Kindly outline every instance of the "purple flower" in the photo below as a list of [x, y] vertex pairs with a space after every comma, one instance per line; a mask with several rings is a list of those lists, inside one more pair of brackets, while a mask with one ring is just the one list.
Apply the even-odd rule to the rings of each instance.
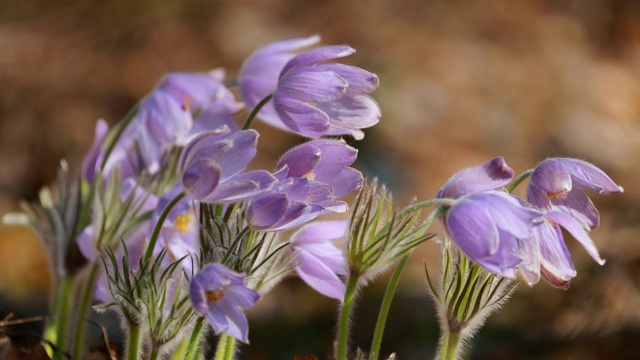
[[340, 135], [349, 134], [358, 139], [362, 139], [364, 135], [363, 129], [374, 125], [378, 122], [381, 115], [378, 105], [368, 94], [378, 87], [378, 79], [376, 75], [356, 67], [326, 62], [324, 61], [348, 56], [356, 51], [348, 46], [327, 46], [306, 51], [291, 59], [282, 70], [273, 97], [274, 108], [286, 128], [303, 136], [314, 138], [326, 135]]
[[216, 334], [224, 332], [244, 343], [248, 343], [248, 323], [246, 317], [241, 308], [247, 309], [253, 307], [259, 298], [258, 293], [245, 287], [243, 276], [227, 268], [221, 264], [214, 263], [208, 265], [193, 277], [190, 284], [190, 299], [195, 310], [204, 316], [211, 326]]
[[160, 83], [141, 103], [133, 123], [136, 129], [136, 139], [140, 148], [140, 153], [149, 172], [153, 174], [158, 171], [161, 159], [167, 150], [173, 146], [184, 146], [196, 135], [198, 130], [213, 130], [213, 128], [203, 128], [202, 124], [196, 125], [198, 115], [205, 113], [228, 117], [241, 109], [241, 105], [237, 103], [233, 95], [222, 83], [224, 76], [224, 71], [217, 69], [206, 73], [173, 73], [166, 75]]
[[458, 198], [456, 204], [446, 211], [443, 217], [443, 222], [448, 235], [458, 248], [472, 260], [489, 271], [510, 278], [514, 278], [516, 269], [523, 261], [519, 251], [519, 240], [531, 238], [534, 228], [540, 223], [542, 214], [531, 209], [522, 206], [516, 198], [500, 191], [486, 191], [464, 195]]
[[605, 262], [600, 256], [597, 249], [587, 232], [594, 229], [599, 225], [599, 213], [585, 192], [585, 188], [604, 194], [623, 192], [622, 187], [618, 186], [600, 169], [582, 160], [566, 158], [551, 158], [540, 163], [532, 173], [527, 195], [528, 200], [534, 207], [544, 211], [546, 221], [534, 231], [533, 238], [521, 243], [522, 253], [526, 259], [522, 267], [523, 276], [529, 284], [537, 284], [541, 273], [552, 285], [565, 289], [569, 287], [571, 280], [577, 274], [565, 242], [561, 227], [567, 230], [575, 239], [579, 241], [594, 260], [601, 265]]
[[281, 231], [301, 225], [315, 218], [325, 211], [342, 212], [347, 211], [347, 203], [340, 201], [335, 201], [337, 197], [343, 196], [361, 187], [363, 179], [360, 172], [348, 166], [356, 160], [357, 150], [349, 146], [342, 140], [332, 140], [324, 139], [307, 142], [292, 149], [285, 153], [278, 163], [277, 172], [273, 175], [280, 181], [272, 190], [254, 200], [250, 205], [247, 212], [249, 223], [256, 229], [267, 231]]
[[483, 164], [463, 169], [458, 172], [452, 177], [445, 184], [439, 191], [437, 197], [440, 198], [457, 198], [465, 194], [497, 189], [506, 185], [512, 180], [514, 173], [512, 169], [507, 165], [503, 157], [497, 157]]
[[[318, 43], [320, 39], [319, 35], [305, 38], [301, 37], [284, 40], [272, 43], [258, 50], [247, 59], [240, 70], [238, 77], [239, 86], [242, 99], [248, 109], [252, 109], [263, 99], [274, 92], [277, 86], [279, 76], [286, 63], [294, 57], [296, 52], [301, 49]], [[269, 124], [286, 130], [287, 128], [279, 118], [273, 106], [273, 102], [269, 101], [260, 111], [258, 117]]]
[[347, 234], [349, 227], [349, 221], [345, 220], [333, 221], [314, 222], [303, 227], [291, 236], [291, 242], [296, 253], [296, 272], [309, 286], [326, 296], [342, 301], [345, 293], [345, 285], [338, 275], [347, 275], [347, 263], [342, 251], [333, 244], [331, 240], [342, 238]]
[[180, 161], [181, 176], [182, 184], [189, 197], [199, 201], [215, 203], [230, 203], [240, 201], [256, 195], [271, 188], [276, 180], [272, 175], [265, 171], [260, 170], [241, 173], [255, 156], [258, 134], [255, 130], [244, 130], [231, 133], [227, 128], [217, 132], [206, 132], [196, 137], [183, 151]]
[[623, 192], [623, 188], [616, 183], [600, 169], [589, 163], [581, 160], [568, 158], [550, 158], [540, 163], [532, 173], [527, 194], [528, 201], [535, 207], [543, 209], [557, 209], [570, 215], [580, 222], [584, 227], [593, 230], [599, 225], [599, 213], [583, 189], [589, 189], [602, 194], [609, 194]]

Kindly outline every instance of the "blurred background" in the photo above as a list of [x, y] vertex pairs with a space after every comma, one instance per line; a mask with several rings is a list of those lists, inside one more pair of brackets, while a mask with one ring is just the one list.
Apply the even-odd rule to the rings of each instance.
[[[65, 158], [75, 170], [92, 142], [95, 123], [101, 117], [113, 125], [168, 72], [226, 68], [229, 80], [234, 78], [243, 60], [260, 46], [281, 38], [321, 34], [324, 44], [350, 44], [358, 52], [344, 61], [379, 74], [381, 86], [374, 94], [384, 113], [380, 124], [368, 131], [364, 141], [353, 144], [361, 150], [358, 167], [369, 175], [381, 178], [393, 191], [399, 206], [408, 203], [414, 195], [421, 199], [433, 198], [441, 185], [457, 170], [502, 154], [518, 174], [551, 155], [583, 158], [606, 170], [626, 191], [613, 197], [591, 196], [602, 214], [601, 227], [591, 234], [607, 263], [601, 268], [569, 237], [578, 274], [569, 291], [556, 290], [545, 284], [522, 287], [500, 313], [493, 316], [475, 339], [468, 359], [638, 359], [640, 332], [640, 188], [640, 118], [640, 0], [620, 0], [511, 2], [507, 0], [466, 1], [384, 0], [279, 1], [275, 0], [185, 1], [3, 0], [0, 5], [0, 215], [19, 209], [20, 199], [33, 200], [40, 188], [52, 182], [60, 159]], [[292, 359], [294, 355], [315, 355], [322, 359], [330, 352], [337, 304], [290, 279], [250, 311], [252, 347], [242, 348], [242, 359]], [[439, 250], [434, 242], [419, 246], [406, 270], [387, 327], [382, 353], [396, 352], [400, 360], [431, 358], [439, 335], [425, 280], [423, 260], [434, 272]], [[25, 229], [3, 229], [0, 233], [0, 318], [12, 310], [21, 316], [45, 313], [49, 276], [37, 239]], [[352, 344], [368, 349], [385, 282], [381, 278], [361, 295]], [[261, 150], [255, 166], [271, 169], [280, 154], [300, 139], [259, 125]]]

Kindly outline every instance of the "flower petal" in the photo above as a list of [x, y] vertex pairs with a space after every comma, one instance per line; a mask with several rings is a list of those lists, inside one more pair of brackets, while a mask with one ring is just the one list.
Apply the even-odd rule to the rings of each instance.
[[329, 119], [328, 115], [317, 107], [308, 104], [300, 101], [283, 96], [278, 92], [276, 92], [273, 100], [277, 113], [288, 128], [304, 136], [311, 137], [319, 137], [325, 134], [329, 128]]
[[468, 193], [485, 191], [497, 189], [506, 185], [513, 179], [514, 173], [512, 169], [507, 165], [504, 158], [500, 156], [480, 165], [466, 168], [459, 171], [445, 183], [445, 185], [439, 190], [437, 198], [456, 198]]
[[334, 46], [328, 46], [311, 49], [300, 54], [291, 59], [283, 68], [280, 77], [282, 77], [294, 68], [307, 65], [312, 65], [321, 61], [329, 60], [348, 56], [356, 52], [354, 49], [346, 45], [336, 45]]
[[564, 228], [579, 242], [580, 242], [585, 249], [598, 264], [602, 265], [606, 262], [600, 256], [596, 247], [589, 235], [584, 229], [578, 221], [571, 216], [559, 211], [550, 211], [544, 215]]
[[346, 290], [345, 286], [341, 279], [326, 265], [316, 257], [304, 251], [300, 251], [296, 258], [298, 265], [296, 268], [298, 275], [311, 287], [325, 296], [342, 301]]

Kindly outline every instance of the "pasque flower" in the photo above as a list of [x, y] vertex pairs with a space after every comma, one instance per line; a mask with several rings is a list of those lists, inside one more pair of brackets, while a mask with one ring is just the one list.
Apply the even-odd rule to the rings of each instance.
[[561, 228], [566, 229], [585, 249], [598, 264], [603, 265], [604, 261], [600, 256], [596, 247], [587, 232], [594, 229], [599, 225], [599, 213], [583, 189], [590, 189], [602, 194], [608, 194], [622, 192], [622, 187], [618, 186], [603, 171], [591, 164], [582, 160], [567, 158], [552, 158], [544, 161], [537, 166], [532, 173], [527, 195], [528, 200], [532, 205], [545, 213], [545, 222], [534, 231], [533, 238], [522, 243], [523, 254], [526, 260], [522, 267], [523, 275], [530, 285], [539, 282], [540, 274], [553, 285], [565, 289], [569, 287], [571, 279], [576, 276], [576, 271], [567, 248]]
[[267, 190], [275, 183], [276, 179], [269, 172], [261, 170], [242, 172], [253, 158], [256, 152], [258, 133], [253, 130], [246, 130], [231, 132], [226, 127], [214, 132], [207, 132], [198, 136], [189, 143], [184, 150], [180, 160], [181, 178], [182, 184], [189, 197], [196, 200], [213, 203], [230, 203], [246, 199]]
[[284, 67], [280, 75], [277, 87], [273, 95], [273, 104], [276, 112], [286, 128], [303, 136], [314, 138], [326, 135], [351, 135], [357, 139], [362, 139], [364, 135], [363, 129], [374, 125], [378, 122], [381, 115], [378, 105], [368, 94], [378, 87], [378, 76], [362, 69], [347, 65], [323, 62], [347, 56], [355, 52], [353, 48], [346, 46], [328, 46], [308, 50], [291, 59]]
[[217, 114], [223, 109], [229, 116], [242, 108], [235, 100], [234, 96], [222, 83], [224, 76], [224, 71], [217, 69], [206, 73], [173, 73], [166, 75], [157, 87], [141, 103], [133, 123], [136, 128], [137, 140], [140, 147], [140, 152], [148, 171], [154, 174], [159, 168], [161, 159], [166, 150], [172, 146], [184, 146], [194, 135], [194, 119], [209, 107], [215, 107]]
[[278, 180], [278, 184], [268, 192], [255, 199], [250, 205], [247, 212], [249, 222], [253, 228], [266, 231], [281, 231], [301, 225], [317, 217], [324, 211], [343, 212], [347, 211], [347, 204], [342, 201], [336, 201], [337, 197], [343, 196], [361, 187], [363, 179], [361, 173], [355, 169], [348, 167], [356, 160], [357, 150], [349, 146], [342, 140], [334, 140], [324, 139], [307, 142], [292, 149], [283, 155], [277, 166], [277, 170], [274, 175]]
[[519, 240], [531, 238], [534, 228], [541, 222], [542, 214], [522, 204], [517, 198], [497, 189], [508, 184], [512, 179], [514, 173], [502, 157], [497, 157], [483, 164], [463, 169], [448, 180], [438, 193], [438, 198], [455, 198], [458, 202], [445, 212], [442, 218], [446, 231], [458, 248], [477, 264], [494, 273], [507, 277], [514, 278], [516, 269], [523, 261], [519, 249]]
[[[263, 99], [274, 92], [277, 86], [279, 76], [286, 63], [294, 57], [296, 52], [308, 46], [314, 45], [320, 41], [320, 37], [316, 35], [309, 37], [300, 37], [283, 40], [271, 43], [258, 50], [249, 57], [244, 63], [239, 71], [238, 82], [242, 99], [248, 109], [252, 109]], [[286, 130], [287, 128], [278, 116], [273, 106], [273, 102], [271, 100], [263, 106], [258, 115], [261, 120], [273, 126]]]
[[594, 165], [582, 160], [570, 158], [550, 158], [540, 163], [534, 170], [531, 176], [527, 194], [528, 201], [537, 208], [556, 209], [565, 212], [575, 218], [586, 228], [593, 230], [599, 225], [599, 213], [585, 192], [585, 188], [603, 194], [609, 194], [623, 192], [623, 188], [615, 183], [608, 175]]
[[312, 288], [324, 295], [342, 301], [345, 293], [345, 285], [338, 275], [347, 275], [347, 264], [343, 252], [333, 244], [332, 240], [342, 238], [348, 233], [349, 221], [344, 220], [336, 221], [319, 221], [308, 224], [301, 228], [293, 234], [290, 240], [296, 253], [295, 261], [297, 274]]
[[247, 309], [253, 307], [259, 298], [258, 293], [245, 287], [243, 276], [227, 268], [221, 264], [214, 263], [208, 265], [194, 276], [190, 283], [190, 298], [194, 309], [205, 317], [217, 335], [223, 332], [243, 342], [248, 344], [248, 322], [242, 308]]

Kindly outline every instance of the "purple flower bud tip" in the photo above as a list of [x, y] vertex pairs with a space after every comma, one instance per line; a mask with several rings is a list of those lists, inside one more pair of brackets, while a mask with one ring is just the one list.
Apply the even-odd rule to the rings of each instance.
[[483, 164], [463, 169], [458, 172], [448, 180], [438, 193], [438, 198], [456, 198], [468, 193], [478, 192], [492, 190], [505, 186], [513, 179], [514, 173], [512, 169], [507, 165], [503, 157], [497, 157]]

